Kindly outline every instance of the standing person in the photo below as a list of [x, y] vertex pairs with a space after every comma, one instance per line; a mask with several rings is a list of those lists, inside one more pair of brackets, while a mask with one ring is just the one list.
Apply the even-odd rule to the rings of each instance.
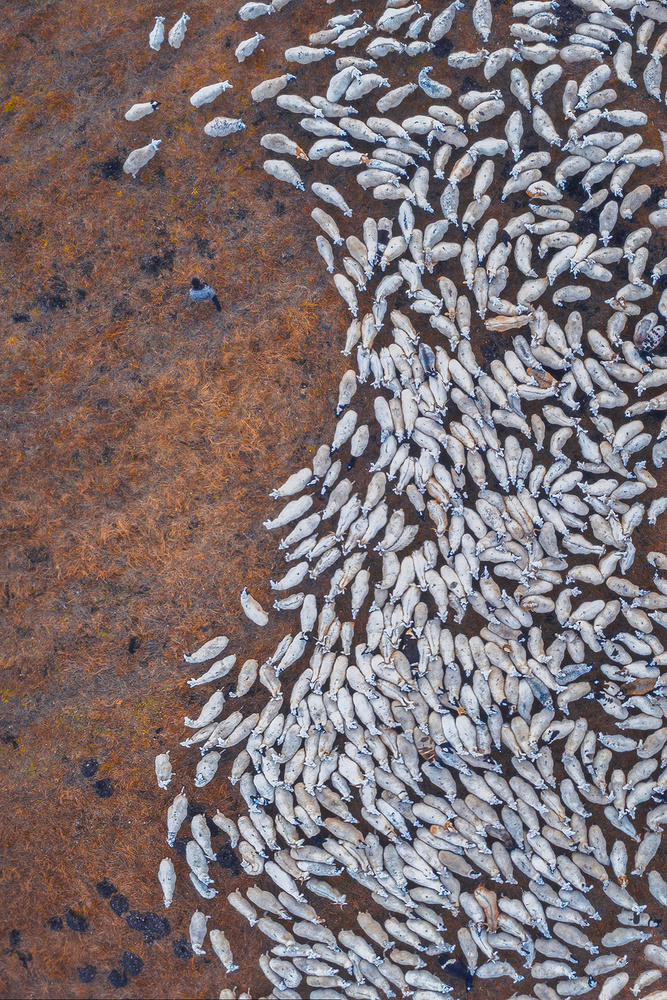
[[217, 311], [221, 312], [221, 306], [214, 289], [209, 285], [203, 282], [198, 278], [195, 277], [191, 279], [191, 287], [189, 292], [191, 300], [196, 301], [204, 301], [209, 300], [213, 302]]

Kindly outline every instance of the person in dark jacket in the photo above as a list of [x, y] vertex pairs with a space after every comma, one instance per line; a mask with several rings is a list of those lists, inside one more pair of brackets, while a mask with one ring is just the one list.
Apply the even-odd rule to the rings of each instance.
[[191, 279], [191, 287], [189, 292], [191, 300], [196, 301], [205, 301], [209, 300], [213, 302], [217, 311], [221, 312], [221, 306], [214, 289], [209, 285], [203, 282], [198, 278], [195, 277]]

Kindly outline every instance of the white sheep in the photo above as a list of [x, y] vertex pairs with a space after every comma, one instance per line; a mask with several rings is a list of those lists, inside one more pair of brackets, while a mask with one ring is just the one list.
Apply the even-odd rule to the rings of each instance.
[[165, 18], [157, 15], [155, 24], [149, 35], [149, 47], [155, 51], [159, 51], [164, 40], [164, 24]]
[[286, 49], [284, 55], [287, 62], [296, 62], [303, 65], [322, 60], [325, 56], [334, 54], [334, 49], [325, 48], [300, 45]]
[[180, 48], [185, 36], [187, 28], [187, 23], [190, 19], [189, 15], [184, 13], [178, 21], [174, 25], [169, 32], [168, 41], [171, 46], [176, 49]]
[[274, 8], [272, 4], [268, 4], [260, 2], [248, 2], [241, 7], [238, 12], [239, 17], [245, 21], [250, 20], [265, 15], [273, 13]]
[[160, 863], [158, 871], [158, 879], [163, 892], [164, 904], [167, 909], [170, 906], [173, 899], [176, 880], [176, 876], [173, 863], [170, 858], [164, 858]]
[[268, 621], [268, 615], [261, 606], [252, 596], [245, 586], [241, 592], [240, 599], [241, 606], [246, 616], [252, 622], [262, 627], [266, 625]]
[[293, 74], [286, 73], [279, 77], [268, 79], [259, 84], [251, 90], [251, 96], [254, 102], [258, 102], [275, 97], [288, 85], [286, 84], [297, 77]]
[[154, 156], [162, 140], [152, 139], [150, 143], [146, 146], [135, 149], [128, 156], [123, 166], [124, 172], [136, 177], [137, 172], [149, 162]]
[[226, 89], [232, 89], [232, 85], [226, 80], [218, 83], [207, 86], [200, 89], [191, 96], [190, 101], [191, 105], [197, 108], [201, 107], [203, 104], [210, 103], [223, 93]]
[[216, 117], [204, 126], [204, 133], [212, 137], [224, 137], [242, 130], [247, 127], [241, 119], [234, 119], [223, 117]]
[[279, 180], [292, 184], [299, 190], [305, 190], [305, 186], [300, 176], [291, 164], [284, 160], [270, 159], [264, 161], [263, 166], [264, 170], [271, 176]]
[[160, 106], [160, 102], [154, 100], [149, 102], [134, 104], [125, 114], [125, 119], [129, 121], [136, 121], [152, 113]]
[[238, 62], [242, 62], [253, 53], [261, 41], [264, 40], [265, 36], [257, 32], [255, 35], [240, 42], [235, 51]]

